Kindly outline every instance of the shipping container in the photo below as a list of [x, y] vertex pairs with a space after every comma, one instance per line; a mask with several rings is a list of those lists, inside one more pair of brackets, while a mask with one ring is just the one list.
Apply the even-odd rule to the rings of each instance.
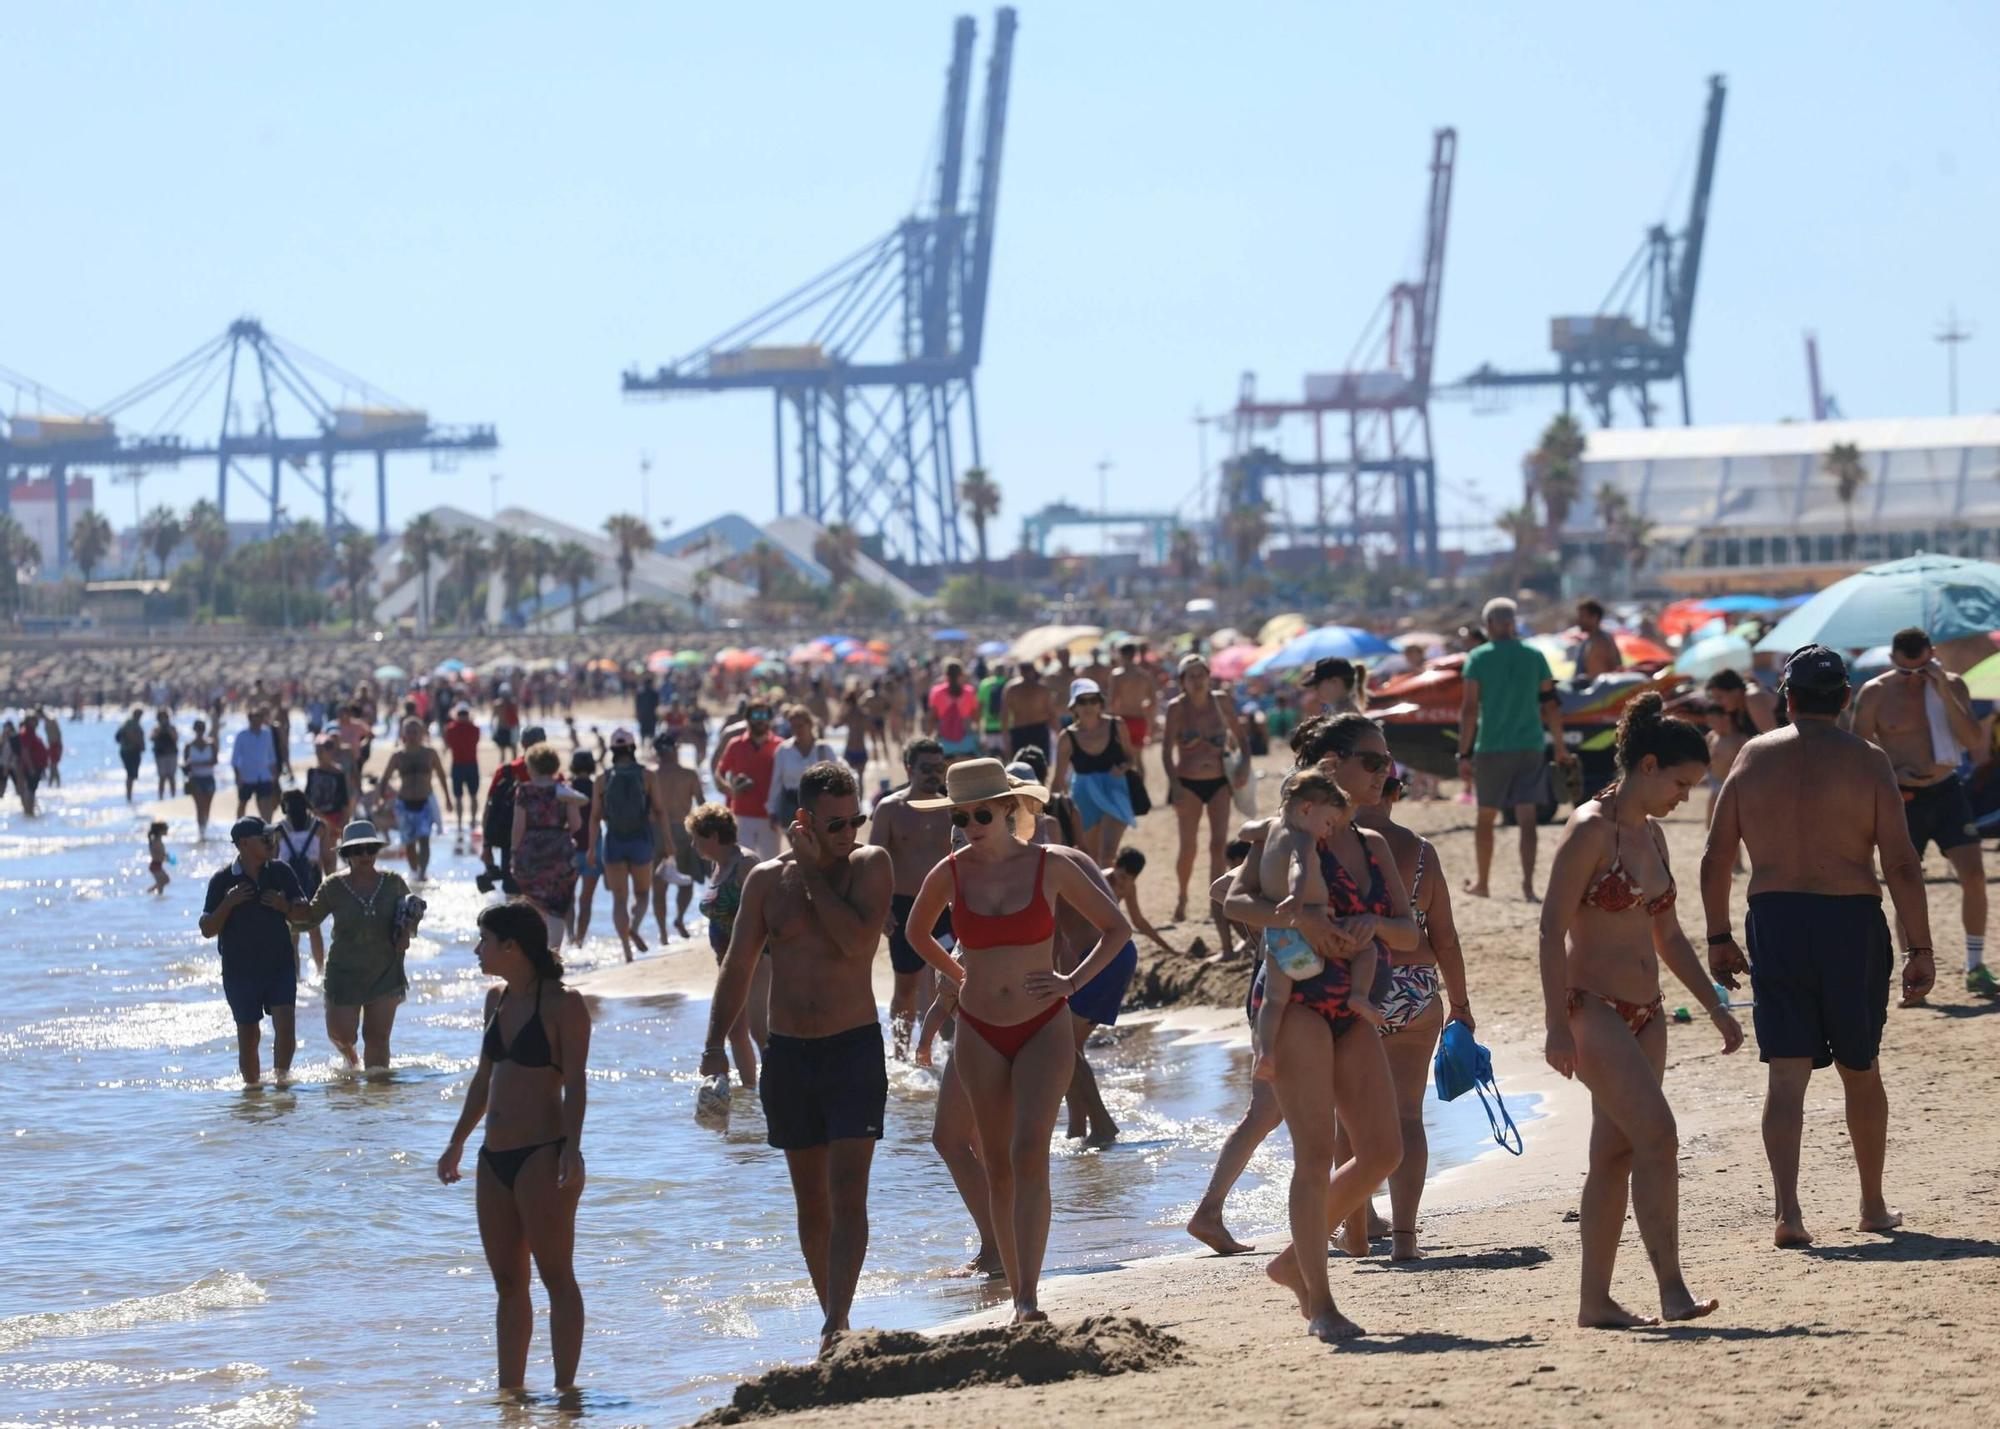
[[710, 365], [711, 374], [723, 376], [775, 371], [812, 370], [830, 366], [822, 347], [817, 344], [751, 346], [731, 352], [711, 354]]
[[334, 434], [340, 438], [354, 439], [422, 431], [428, 427], [427, 413], [421, 410], [379, 407], [336, 407], [334, 411]]
[[106, 418], [53, 415], [17, 415], [8, 419], [9, 440], [15, 447], [41, 447], [110, 440], [114, 434], [114, 423]]

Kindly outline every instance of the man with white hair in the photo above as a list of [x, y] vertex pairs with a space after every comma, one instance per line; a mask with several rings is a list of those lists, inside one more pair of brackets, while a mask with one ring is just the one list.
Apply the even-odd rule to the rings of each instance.
[[1475, 787], [1478, 805], [1475, 833], [1476, 876], [1464, 886], [1475, 897], [1487, 897], [1497, 821], [1503, 809], [1513, 809], [1519, 830], [1523, 897], [1534, 902], [1538, 810], [1551, 799], [1544, 740], [1553, 741], [1556, 762], [1567, 765], [1575, 759], [1565, 746], [1562, 718], [1553, 675], [1542, 653], [1518, 640], [1517, 608], [1512, 599], [1496, 598], [1486, 602], [1481, 618], [1489, 639], [1466, 657], [1460, 724], [1460, 776]]

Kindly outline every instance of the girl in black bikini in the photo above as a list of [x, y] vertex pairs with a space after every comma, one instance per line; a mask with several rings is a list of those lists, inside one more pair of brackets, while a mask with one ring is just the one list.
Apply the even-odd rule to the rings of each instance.
[[1574, 812], [1557, 849], [1541, 917], [1540, 964], [1547, 1022], [1546, 1061], [1564, 1077], [1579, 1076], [1592, 1093], [1593, 1116], [1588, 1173], [1580, 1203], [1582, 1258], [1579, 1326], [1622, 1329], [1659, 1322], [1626, 1310], [1611, 1297], [1612, 1272], [1629, 1199], [1658, 1284], [1662, 1320], [1683, 1320], [1708, 1315], [1718, 1302], [1695, 1300], [1682, 1277], [1678, 1238], [1678, 1143], [1674, 1115], [1662, 1091], [1667, 1042], [1658, 968], [1664, 962], [1707, 1009], [1728, 1053], [1738, 1048], [1743, 1035], [1679, 927], [1674, 911], [1675, 887], [1664, 841], [1652, 824], [1681, 804], [1707, 771], [1708, 748], [1702, 730], [1687, 721], [1663, 717], [1661, 695], [1647, 691], [1630, 702], [1620, 722], [1616, 751], [1622, 779]]
[[[1226, 850], [1231, 822], [1229, 763], [1232, 749], [1242, 751], [1245, 741], [1232, 702], [1212, 687], [1209, 667], [1198, 655], [1188, 655], [1179, 663], [1180, 694], [1166, 707], [1162, 758], [1178, 828], [1176, 921], [1186, 920], [1189, 886], [1195, 864], [1198, 832], [1205, 812], [1209, 823], [1207, 883], [1227, 872]], [[1214, 912], [1219, 925], [1220, 909]]]
[[533, 904], [517, 899], [482, 911], [477, 955], [482, 971], [505, 980], [505, 987], [490, 993], [480, 1059], [450, 1143], [437, 1164], [437, 1176], [446, 1184], [459, 1182], [462, 1151], [473, 1128], [488, 1111], [488, 1140], [477, 1153], [477, 1213], [481, 1239], [499, 1297], [497, 1345], [500, 1390], [521, 1390], [534, 1319], [528, 1283], [530, 1255], [549, 1296], [556, 1389], [573, 1389], [584, 1331], [584, 1306], [573, 1270], [575, 1215], [585, 1176], [581, 1150], [590, 1023], [582, 994], [562, 987], [562, 965], [549, 948], [547, 923]]

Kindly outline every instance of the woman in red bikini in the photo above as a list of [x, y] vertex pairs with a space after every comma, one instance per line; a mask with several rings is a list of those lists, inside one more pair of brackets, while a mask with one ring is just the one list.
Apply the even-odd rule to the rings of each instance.
[[[1016, 1323], [1047, 1319], [1037, 1305], [1037, 1290], [1050, 1224], [1049, 1145], [1077, 1057], [1066, 1006], [1069, 994], [1089, 983], [1123, 948], [1132, 930], [1112, 900], [1069, 860], [1048, 858], [1046, 849], [1024, 841], [1033, 821], [1020, 818], [1022, 797], [1047, 803], [1046, 788], [1013, 783], [998, 759], [961, 761], [949, 770], [944, 798], [909, 801], [913, 810], [948, 808], [967, 845], [938, 864], [927, 877], [904, 924], [912, 947], [957, 990], [959, 1031], [952, 1056], [973, 1108], [988, 1186], [995, 1237], [1011, 1289]], [[1068, 975], [1054, 971], [1055, 900], [1069, 902], [1098, 930], [1099, 941]], [[948, 902], [959, 957], [947, 954], [930, 933]]]
[[[1659, 970], [1663, 962], [1707, 1010], [1730, 1054], [1744, 1037], [1679, 927], [1665, 839], [1652, 823], [1683, 804], [1708, 771], [1705, 733], [1691, 722], [1663, 716], [1661, 696], [1647, 691], [1627, 705], [1616, 736], [1620, 780], [1574, 811], [1557, 850], [1541, 915], [1540, 962], [1547, 1025], [1546, 1060], [1560, 1075], [1579, 1076], [1592, 1093], [1593, 1115], [1588, 1171], [1580, 1206], [1582, 1260], [1579, 1326], [1625, 1328], [1707, 1316], [1719, 1302], [1695, 1300], [1684, 1281], [1678, 1252], [1677, 1125], [1662, 1088], [1667, 1043]], [[1612, 1271], [1626, 1213], [1628, 1182], [1633, 1213], [1659, 1284], [1660, 1319], [1627, 1312], [1611, 1296]]]

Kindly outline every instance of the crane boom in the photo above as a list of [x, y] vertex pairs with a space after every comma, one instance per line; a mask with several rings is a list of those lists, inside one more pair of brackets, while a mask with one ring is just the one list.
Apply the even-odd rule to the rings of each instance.
[[1691, 197], [1688, 223], [1684, 233], [1680, 267], [1674, 285], [1674, 340], [1676, 357], [1684, 360], [1688, 347], [1692, 313], [1705, 237], [1705, 230], [1718, 150], [1726, 87], [1722, 74], [1709, 76], [1709, 91], [1698, 167]]
[[1414, 373], [1417, 392], [1429, 393], [1440, 308], [1441, 287], [1455, 159], [1456, 135], [1454, 128], [1441, 128], [1435, 132], [1430, 198], [1427, 209], [1425, 262], [1422, 280], [1414, 356]]
[[981, 353], [984, 315], [989, 284], [1013, 42], [1017, 25], [1016, 11], [1010, 6], [997, 10], [994, 42], [988, 65], [983, 122], [976, 223], [964, 312], [966, 357], [976, 365]]

